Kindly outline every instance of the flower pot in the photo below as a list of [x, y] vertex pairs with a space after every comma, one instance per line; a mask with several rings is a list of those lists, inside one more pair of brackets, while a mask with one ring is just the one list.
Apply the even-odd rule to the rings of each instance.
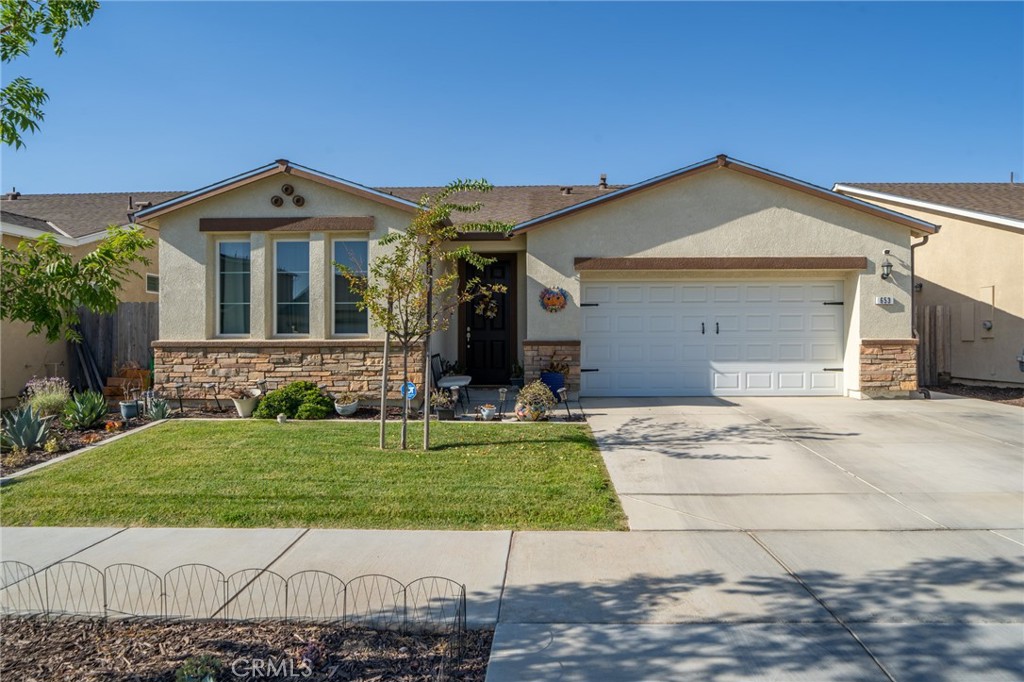
[[540, 380], [549, 388], [556, 399], [559, 399], [558, 390], [564, 388], [565, 384], [565, 375], [559, 372], [555, 372], [541, 371], [540, 376]]
[[247, 418], [251, 417], [256, 407], [258, 401], [258, 397], [252, 397], [248, 398], [231, 398], [239, 417], [243, 418]]
[[547, 407], [543, 405], [537, 405], [518, 403], [515, 406], [515, 415], [519, 421], [538, 421], [546, 419], [549, 411]]
[[334, 405], [336, 413], [340, 416], [351, 416], [358, 410], [359, 404], [358, 399], [348, 403], [343, 403], [335, 402]]
[[454, 407], [446, 408], [438, 408], [434, 407], [434, 412], [438, 420], [455, 420], [455, 411]]
[[120, 412], [124, 420], [129, 420], [127, 419], [138, 417], [139, 413], [139, 404], [137, 400], [132, 400], [128, 401], [119, 401]]
[[489, 421], [493, 420], [496, 414], [496, 407], [480, 407], [480, 416], [483, 421]]

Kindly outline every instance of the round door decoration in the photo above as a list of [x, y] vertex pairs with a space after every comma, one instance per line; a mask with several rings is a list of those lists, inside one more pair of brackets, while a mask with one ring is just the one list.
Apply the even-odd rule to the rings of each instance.
[[273, 206], [277, 207], [281, 207], [284, 202], [283, 198], [277, 195], [271, 196], [271, 202]]
[[567, 305], [568, 295], [564, 289], [557, 287], [546, 287], [540, 291], [539, 300], [542, 308], [551, 313], [556, 313], [564, 309]]
[[284, 184], [281, 189], [282, 193], [287, 196], [291, 196], [294, 192], [293, 186], [289, 184]]
[[304, 205], [305, 201], [304, 197], [301, 195], [295, 195], [292, 199], [295, 206], [300, 207]]

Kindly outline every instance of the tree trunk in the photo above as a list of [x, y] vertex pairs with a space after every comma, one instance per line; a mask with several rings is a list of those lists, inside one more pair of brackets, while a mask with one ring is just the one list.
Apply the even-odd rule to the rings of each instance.
[[391, 333], [386, 331], [383, 355], [382, 386], [381, 388], [380, 405], [379, 446], [382, 450], [386, 449], [386, 429], [387, 407], [387, 401], [389, 378], [390, 344]]
[[424, 408], [423, 412], [424, 420], [422, 449], [427, 452], [430, 448], [430, 391], [433, 384], [431, 376], [430, 348], [432, 319], [433, 276], [431, 260], [428, 255], [426, 266], [427, 272], [427, 289], [426, 312], [427, 323], [426, 332], [423, 343], [424, 353], [423, 391], [424, 399]]
[[403, 381], [402, 385], [403, 403], [400, 446], [403, 450], [407, 449], [407, 432], [409, 401], [409, 396], [406, 387], [409, 381], [408, 371], [409, 349], [409, 345], [403, 345]]

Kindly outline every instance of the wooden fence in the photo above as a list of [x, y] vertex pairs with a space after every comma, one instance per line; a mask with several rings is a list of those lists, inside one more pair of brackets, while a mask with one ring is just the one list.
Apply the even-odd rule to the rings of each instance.
[[918, 358], [918, 381], [920, 386], [936, 386], [940, 384], [940, 373], [948, 376], [951, 371], [951, 315], [949, 307], [945, 305], [934, 305], [930, 306], [919, 306], [916, 310], [915, 329], [919, 337]]
[[83, 336], [93, 354], [98, 368], [103, 377], [113, 376], [119, 367], [131, 361], [148, 370], [152, 356], [151, 342], [158, 338], [158, 302], [124, 302], [119, 304], [117, 313], [110, 315], [98, 315], [85, 310], [80, 310], [81, 325]]

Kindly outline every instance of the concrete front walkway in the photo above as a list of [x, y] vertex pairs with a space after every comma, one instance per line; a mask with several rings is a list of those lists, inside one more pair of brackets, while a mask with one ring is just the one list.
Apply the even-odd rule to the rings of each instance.
[[406, 581], [431, 574], [466, 583], [470, 625], [497, 626], [488, 682], [531, 680], [934, 680], [1024, 680], [1024, 410], [968, 400], [879, 403], [837, 399], [748, 399], [734, 401], [702, 400], [583, 401], [629, 518], [632, 532], [515, 532], [381, 531], [284, 529], [0, 528], [0, 557], [42, 568], [59, 560], [84, 561], [100, 568], [129, 561], [160, 571], [189, 562], [207, 563], [227, 573], [257, 567], [286, 576], [301, 570], [324, 570], [344, 578], [378, 572]]

